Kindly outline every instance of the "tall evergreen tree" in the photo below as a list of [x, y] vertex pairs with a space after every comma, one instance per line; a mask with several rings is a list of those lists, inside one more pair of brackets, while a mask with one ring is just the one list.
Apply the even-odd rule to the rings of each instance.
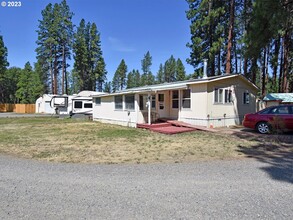
[[130, 88], [139, 87], [140, 85], [140, 74], [138, 70], [133, 69], [132, 71], [128, 73], [127, 78], [127, 89]]
[[4, 82], [3, 80], [4, 89], [4, 93], [2, 94], [4, 97], [4, 103], [17, 103], [18, 101], [15, 95], [18, 88], [17, 89], [17, 84], [19, 80], [19, 78], [22, 72], [22, 69], [17, 67], [11, 67], [5, 71]]
[[157, 83], [164, 83], [165, 82], [164, 67], [162, 63], [161, 63], [159, 67], [159, 69], [157, 73], [156, 80]]
[[154, 77], [151, 71], [152, 59], [149, 50], [144, 56], [143, 60], [141, 61], [142, 71], [141, 81], [141, 85], [150, 85], [154, 84]]
[[75, 41], [73, 47], [74, 55], [74, 67], [75, 71], [78, 75], [80, 86], [80, 90], [95, 90], [102, 91], [103, 84], [106, 79], [106, 75], [107, 73], [106, 69], [106, 65], [102, 55], [100, 36], [95, 23], [91, 24], [89, 21], [86, 25], [84, 19], [82, 19], [79, 25], [75, 34]]
[[[61, 92], [58, 87], [59, 81], [59, 73], [62, 68], [62, 80], [61, 87], [63, 93], [66, 92], [64, 88], [64, 83], [67, 87], [67, 79], [66, 75], [67, 61], [70, 57], [70, 51], [71, 47], [72, 35], [73, 26], [71, 21], [73, 14], [70, 10], [65, 0], [63, 0], [60, 4], [56, 3], [53, 6], [51, 3], [46, 6], [44, 10], [42, 10], [42, 20], [39, 20], [39, 25], [37, 30], [38, 38], [37, 42], [36, 42], [38, 46], [36, 50], [37, 54], [38, 66], [42, 69], [43, 75], [41, 79], [50, 85], [51, 91], [54, 94]], [[47, 86], [43, 87], [46, 88]]]
[[178, 58], [176, 64], [176, 81], [182, 81], [186, 79], [186, 73], [185, 68], [180, 58]]
[[123, 90], [126, 86], [126, 80], [127, 66], [124, 60], [125, 59], [122, 59], [114, 75], [112, 82], [112, 88], [113, 92], [120, 91], [118, 90]]
[[[209, 59], [208, 66], [210, 75], [215, 75], [216, 71], [216, 61], [219, 62], [221, 59], [221, 50], [223, 47], [224, 40], [225, 23], [222, 21], [225, 20], [225, 12], [226, 0], [222, 1], [212, 0], [186, 0], [189, 6], [189, 10], [187, 12], [187, 17], [191, 22], [190, 28], [191, 36], [191, 42], [186, 45], [191, 49], [190, 58], [186, 60], [190, 64], [196, 69], [200, 68], [203, 61], [203, 59]], [[220, 65], [218, 64], [218, 72], [220, 72]]]
[[176, 81], [176, 61], [172, 54], [171, 57], [165, 62], [164, 69], [165, 82], [172, 82]]
[[82, 18], [75, 34], [75, 39], [73, 47], [74, 55], [74, 71], [78, 77], [77, 83], [78, 83], [80, 90], [84, 90], [86, 87], [87, 81], [89, 77], [88, 74], [89, 67], [88, 62], [88, 49], [87, 45], [86, 36], [88, 36], [88, 34], [86, 30], [86, 26], [84, 18], [83, 20]]
[[103, 92], [111, 93], [112, 89], [111, 88], [111, 84], [113, 83], [109, 82], [105, 82]]
[[4, 103], [5, 99], [4, 92], [5, 82], [4, 80], [5, 76], [5, 72], [9, 64], [7, 60], [8, 53], [7, 49], [4, 44], [3, 38], [4, 37], [0, 35], [0, 103]]
[[36, 99], [42, 94], [42, 90], [43, 90], [41, 82], [37, 73], [33, 71], [32, 67], [29, 62], [27, 62], [19, 77], [19, 80], [17, 84], [18, 89], [17, 89], [16, 93], [16, 97], [19, 99], [20, 103], [26, 104], [30, 104], [35, 103]]
[[68, 91], [68, 84], [67, 67], [69, 66], [67, 62], [67, 59], [71, 60], [71, 53], [73, 41], [73, 27], [72, 18], [74, 14], [71, 12], [66, 0], [62, 0], [60, 4], [61, 21], [59, 26], [60, 30], [59, 29], [60, 35], [59, 33], [60, 50], [62, 50], [62, 84], [61, 82], [62, 88], [62, 94], [69, 94]]

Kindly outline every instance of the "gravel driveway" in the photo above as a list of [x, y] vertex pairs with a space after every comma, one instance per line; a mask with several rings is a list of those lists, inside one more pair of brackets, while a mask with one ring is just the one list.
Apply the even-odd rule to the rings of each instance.
[[252, 159], [224, 161], [201, 162], [186, 164], [121, 165], [91, 165], [69, 164], [58, 164], [19, 159], [7, 156], [0, 156], [0, 196], [1, 200], [0, 207], [0, 219], [293, 219], [293, 162], [292, 158], [276, 167], [276, 164], [262, 162]]

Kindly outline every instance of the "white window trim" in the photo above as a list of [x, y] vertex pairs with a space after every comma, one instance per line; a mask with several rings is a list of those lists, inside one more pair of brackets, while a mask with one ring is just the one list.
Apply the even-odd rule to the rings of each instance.
[[[114, 110], [117, 111], [123, 111], [124, 107], [124, 96], [122, 95], [116, 95], [118, 96], [114, 96]], [[122, 98], [122, 108], [116, 108], [116, 103], [115, 98], [119, 96], [123, 97]]]
[[[124, 101], [124, 103], [123, 108], [124, 106], [123, 110], [130, 111], [134, 111], [135, 109], [135, 95], [133, 94], [129, 95], [124, 95], [123, 99]], [[127, 108], [126, 105], [126, 96], [133, 96], [134, 100], [133, 101], [133, 108]]]
[[[213, 93], [213, 104], [218, 105], [231, 105], [233, 102], [233, 95], [232, 91], [234, 91], [230, 88], [221, 88], [215, 87]], [[230, 99], [232, 101], [228, 102], [225, 102], [225, 95], [226, 91], [230, 91], [231, 96]], [[216, 89], [218, 91], [218, 95], [217, 96], [218, 100], [216, 103], [215, 99], [216, 93]], [[220, 95], [220, 90], [222, 91], [222, 95]], [[221, 98], [221, 103], [220, 101]]]
[[[179, 90], [172, 90], [171, 93], [171, 105], [172, 109], [177, 109], [175, 110], [179, 109]], [[173, 92], [176, 91], [177, 91], [178, 95], [178, 98], [173, 98]], [[173, 107], [173, 101], [177, 101], [178, 103], [178, 107], [176, 108]]]
[[[95, 102], [95, 106], [100, 106], [101, 104], [101, 97], [96, 97], [95, 100], [94, 104]], [[96, 103], [96, 99], [100, 99], [100, 103], [98, 104]]]
[[[191, 89], [187, 89], [185, 90], [189, 90], [190, 94], [190, 97], [188, 98], [184, 98], [183, 95], [184, 94], [184, 90], [181, 91], [182, 96], [181, 100], [182, 104], [181, 102], [181, 108], [185, 110], [190, 110], [192, 105], [191, 93]], [[183, 106], [183, 101], [185, 100], [190, 100], [190, 107], [186, 108]]]

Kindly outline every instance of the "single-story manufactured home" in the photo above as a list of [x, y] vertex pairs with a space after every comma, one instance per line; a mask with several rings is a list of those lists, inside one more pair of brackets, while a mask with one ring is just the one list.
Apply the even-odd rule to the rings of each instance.
[[137, 127], [137, 124], [145, 123], [150, 124], [155, 122], [159, 119], [172, 119], [185, 122], [190, 124], [211, 127], [217, 127], [241, 124], [244, 114], [256, 111], [256, 95], [260, 89], [242, 75], [236, 74], [215, 76], [170, 83], [159, 84], [128, 89], [109, 94], [93, 95], [93, 120], [133, 127]]
[[268, 93], [263, 99], [263, 100], [265, 103], [265, 107], [276, 106], [276, 105], [289, 104], [293, 104], [293, 93]]

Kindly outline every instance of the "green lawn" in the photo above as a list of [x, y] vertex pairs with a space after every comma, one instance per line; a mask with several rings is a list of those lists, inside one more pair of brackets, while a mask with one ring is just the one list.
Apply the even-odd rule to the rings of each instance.
[[212, 133], [199, 131], [173, 135], [166, 135], [152, 132], [147, 130], [131, 128], [88, 121], [52, 118], [5, 118], [0, 120], [0, 153], [4, 154], [15, 155], [21, 157], [60, 162], [97, 163], [105, 164], [120, 163], [144, 163], [169, 162], [173, 163], [180, 162], [189, 162], [203, 160], [241, 158], [246, 155], [239, 151], [239, 147], [247, 149], [252, 149], [260, 144], [258, 140], [251, 139], [247, 140], [233, 135]]

